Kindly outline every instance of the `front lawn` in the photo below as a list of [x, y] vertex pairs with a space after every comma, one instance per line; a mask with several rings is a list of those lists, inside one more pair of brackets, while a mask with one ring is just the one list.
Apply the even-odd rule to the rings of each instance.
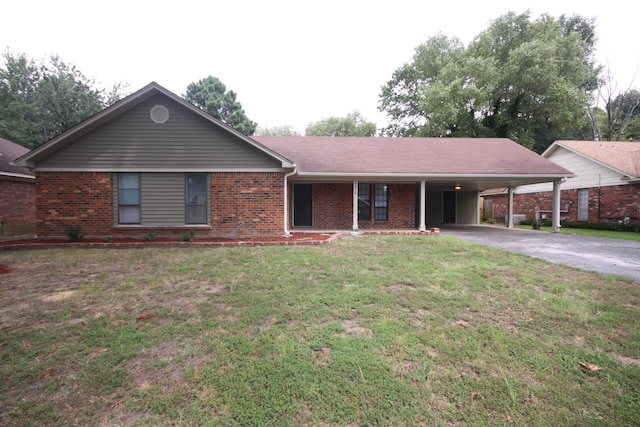
[[638, 424], [640, 401], [640, 284], [577, 270], [443, 236], [359, 236], [320, 246], [229, 248], [62, 249], [0, 253], [0, 425], [206, 425], [251, 426], [324, 425], [347, 426], [384, 425], [540, 425], [613, 426]]

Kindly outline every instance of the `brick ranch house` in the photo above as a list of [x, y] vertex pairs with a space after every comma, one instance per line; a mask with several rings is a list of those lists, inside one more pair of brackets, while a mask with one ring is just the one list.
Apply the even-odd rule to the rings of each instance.
[[[626, 222], [640, 224], [640, 142], [594, 141], [556, 141], [541, 155], [551, 161], [574, 172], [575, 176], [567, 179], [561, 186], [561, 219], [573, 222]], [[520, 214], [529, 219], [535, 218], [550, 219], [552, 208], [552, 188], [548, 183], [520, 186], [514, 190], [513, 210], [516, 214]], [[508, 202], [505, 188], [483, 192], [485, 215], [502, 221], [508, 214]]]
[[30, 234], [35, 232], [35, 176], [28, 168], [12, 165], [13, 161], [29, 152], [30, 150], [0, 137], [0, 238]]
[[389, 138], [248, 137], [221, 122], [154, 82], [20, 158], [15, 163], [36, 172], [37, 234], [44, 238], [64, 237], [65, 226], [78, 225], [91, 237], [142, 237], [153, 232], [159, 237], [179, 237], [192, 229], [197, 237], [241, 237], [287, 235], [292, 231], [375, 230], [425, 230], [446, 223], [475, 224], [479, 222], [480, 191], [501, 186], [511, 186], [552, 181], [556, 187], [571, 172], [507, 139]]

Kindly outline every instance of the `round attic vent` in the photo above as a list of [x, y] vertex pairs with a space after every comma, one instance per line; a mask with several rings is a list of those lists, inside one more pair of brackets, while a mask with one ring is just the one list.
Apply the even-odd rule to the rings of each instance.
[[163, 105], [156, 105], [150, 109], [150, 118], [156, 123], [165, 123], [169, 118], [169, 110]]

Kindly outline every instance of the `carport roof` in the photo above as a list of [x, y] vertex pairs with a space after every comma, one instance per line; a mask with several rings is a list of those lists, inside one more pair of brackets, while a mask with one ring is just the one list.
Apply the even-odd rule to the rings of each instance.
[[253, 136], [256, 141], [292, 161], [297, 165], [299, 177], [317, 177], [376, 177], [380, 179], [425, 179], [429, 181], [456, 181], [472, 183], [475, 190], [527, 183], [543, 182], [573, 176], [571, 172], [509, 139], [495, 138], [402, 138], [289, 136], [283, 137]]

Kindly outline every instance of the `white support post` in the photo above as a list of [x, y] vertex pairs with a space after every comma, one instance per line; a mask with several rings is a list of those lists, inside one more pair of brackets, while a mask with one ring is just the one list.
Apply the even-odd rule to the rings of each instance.
[[426, 197], [426, 183], [423, 179], [420, 183], [420, 189], [419, 212], [420, 217], [419, 230], [421, 232], [426, 232], [426, 215], [425, 211]]
[[358, 181], [354, 179], [353, 184], [353, 231], [357, 232], [358, 230]]
[[552, 232], [556, 233], [560, 232], [560, 187], [561, 181], [557, 180], [553, 182], [553, 191], [552, 224]]
[[509, 228], [513, 228], [514, 224], [513, 223], [513, 187], [509, 186], [508, 189], [508, 210], [507, 227]]

